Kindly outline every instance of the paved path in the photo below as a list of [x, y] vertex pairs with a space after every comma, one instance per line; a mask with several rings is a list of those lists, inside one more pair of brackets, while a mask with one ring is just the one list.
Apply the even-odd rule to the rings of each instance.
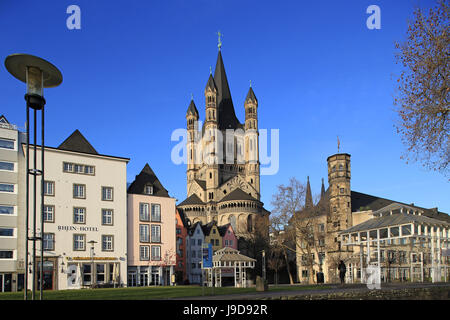
[[[344, 292], [366, 292], [370, 290], [365, 284], [348, 284], [346, 285], [326, 285], [322, 289], [319, 284], [316, 288], [310, 289], [288, 290], [282, 291], [260, 292], [237, 294], [210, 296], [200, 296], [180, 298], [175, 300], [246, 300], [253, 300], [267, 298], [276, 298], [292, 296], [296, 296], [318, 294], [326, 294]], [[383, 283], [381, 286], [381, 290], [390, 290], [401, 289], [418, 288], [441, 287], [448, 287], [450, 290], [450, 283], [388, 283], [390, 284]]]

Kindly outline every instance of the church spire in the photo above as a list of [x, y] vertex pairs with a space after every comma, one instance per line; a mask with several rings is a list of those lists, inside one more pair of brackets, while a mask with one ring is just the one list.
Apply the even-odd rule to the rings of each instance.
[[305, 198], [305, 207], [306, 209], [314, 207], [313, 206], [312, 194], [310, 185], [309, 176], [308, 175], [307, 179], [306, 197]]
[[322, 178], [322, 182], [321, 193], [321, 200], [324, 199], [325, 193], [324, 178]]
[[243, 128], [236, 116], [233, 104], [230, 90], [226, 74], [222, 56], [221, 52], [219, 50], [214, 75], [214, 82], [216, 86], [218, 93], [217, 97], [217, 101], [219, 116], [219, 129], [221, 130]]

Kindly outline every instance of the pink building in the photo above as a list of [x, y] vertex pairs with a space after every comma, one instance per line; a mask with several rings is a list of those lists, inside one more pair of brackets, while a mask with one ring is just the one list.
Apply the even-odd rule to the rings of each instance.
[[170, 197], [167, 191], [162, 185], [147, 163], [140, 173], [127, 189], [128, 230], [127, 245], [128, 251], [127, 261], [128, 269], [128, 286], [173, 285], [174, 273], [176, 262], [176, 243], [175, 226], [176, 218], [175, 199]]
[[222, 247], [229, 247], [237, 250], [238, 245], [238, 241], [233, 229], [230, 223], [219, 227], [219, 232], [222, 238]]

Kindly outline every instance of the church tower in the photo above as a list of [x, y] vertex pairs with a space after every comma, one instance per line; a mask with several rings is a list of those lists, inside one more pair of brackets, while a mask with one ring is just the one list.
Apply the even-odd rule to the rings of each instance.
[[198, 132], [198, 122], [199, 116], [198, 111], [192, 98], [186, 113], [187, 127], [187, 142], [188, 140], [187, 147], [187, 188], [191, 184], [195, 177], [196, 161], [196, 145], [195, 143]]
[[205, 160], [206, 166], [205, 175], [206, 173], [206, 187], [207, 203], [206, 212], [208, 221], [216, 220], [217, 212], [216, 204], [217, 202], [217, 196], [216, 191], [219, 185], [219, 169], [218, 160], [220, 156], [219, 143], [218, 134], [219, 114], [217, 106], [217, 101], [218, 91], [211, 73], [210, 73], [204, 93], [205, 97], [205, 122], [204, 129], [205, 147], [207, 151]]
[[245, 169], [247, 182], [254, 187], [257, 192], [259, 201], [260, 195], [260, 173], [259, 150], [259, 142], [258, 119], [257, 117], [258, 101], [251, 86], [250, 87], [244, 103], [245, 111]]

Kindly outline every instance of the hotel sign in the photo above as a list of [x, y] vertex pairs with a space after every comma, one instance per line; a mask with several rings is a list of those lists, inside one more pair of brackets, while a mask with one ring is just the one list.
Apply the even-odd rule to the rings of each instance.
[[90, 231], [97, 232], [99, 231], [97, 227], [81, 226], [58, 226], [58, 231], [70, 231], [81, 232], [85, 232]]

